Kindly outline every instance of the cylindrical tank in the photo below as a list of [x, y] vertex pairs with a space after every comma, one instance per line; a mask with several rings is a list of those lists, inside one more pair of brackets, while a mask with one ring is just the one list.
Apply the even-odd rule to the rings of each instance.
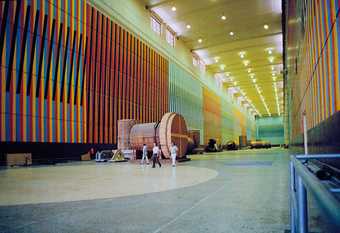
[[189, 130], [188, 131], [188, 135], [192, 140], [195, 147], [201, 146], [200, 145], [200, 130], [195, 129], [191, 129]]
[[242, 148], [246, 147], [247, 145], [247, 136], [246, 135], [243, 135], [239, 136], [239, 147]]
[[164, 115], [159, 125], [159, 138], [163, 155], [166, 157], [170, 157], [170, 150], [171, 142], [174, 142], [177, 146], [179, 150], [178, 151], [178, 157], [182, 157], [185, 155], [187, 148], [188, 139], [187, 134], [187, 129], [186, 125], [185, 120], [180, 114], [172, 112], [169, 112]]
[[130, 132], [130, 143], [132, 149], [141, 150], [144, 144], [147, 144], [148, 150], [152, 150], [154, 141], [155, 143], [160, 144], [163, 155], [167, 158], [170, 157], [170, 150], [171, 142], [175, 143], [179, 149], [178, 154], [179, 157], [183, 157], [186, 153], [188, 140], [187, 135], [187, 131], [186, 124], [184, 119], [181, 115], [176, 113], [171, 112], [164, 115], [159, 123], [136, 124], [132, 128]]
[[142, 150], [143, 144], [147, 144], [148, 150], [152, 150], [153, 147], [153, 143], [156, 142], [159, 144], [159, 137], [156, 137], [157, 131], [157, 123], [145, 123], [143, 124], [137, 124], [133, 126], [130, 132], [130, 144], [132, 149], [138, 150]]
[[118, 145], [118, 149], [124, 150], [129, 149], [131, 148], [130, 143], [130, 132], [132, 127], [136, 124], [137, 124], [137, 121], [133, 119], [125, 119], [121, 120], [118, 120], [118, 139], [117, 141]]

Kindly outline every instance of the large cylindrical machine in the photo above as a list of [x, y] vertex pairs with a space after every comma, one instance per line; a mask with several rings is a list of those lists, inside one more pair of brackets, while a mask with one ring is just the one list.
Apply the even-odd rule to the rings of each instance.
[[178, 153], [178, 157], [183, 157], [186, 153], [188, 141], [186, 124], [184, 118], [179, 114], [173, 112], [169, 112], [164, 115], [159, 123], [155, 123], [137, 124], [132, 127], [130, 133], [130, 142], [131, 148], [137, 150], [141, 150], [145, 143], [150, 151], [153, 147], [154, 142], [160, 144], [163, 155], [167, 158], [170, 157], [170, 150], [171, 142], [174, 142], [177, 146], [179, 150]]
[[188, 137], [190, 137], [191, 138], [193, 142], [195, 147], [201, 146], [200, 145], [200, 130], [196, 129], [189, 129], [188, 132]]
[[136, 124], [137, 124], [137, 121], [133, 119], [125, 119], [121, 120], [118, 120], [118, 138], [117, 142], [118, 146], [118, 149], [124, 150], [129, 149], [131, 148], [130, 143], [130, 132], [132, 127]]
[[151, 150], [155, 141], [158, 145], [160, 143], [159, 140], [157, 127], [158, 123], [145, 123], [143, 124], [137, 124], [132, 127], [130, 133], [130, 144], [132, 149], [141, 150], [142, 150], [143, 144], [146, 144], [149, 150]]

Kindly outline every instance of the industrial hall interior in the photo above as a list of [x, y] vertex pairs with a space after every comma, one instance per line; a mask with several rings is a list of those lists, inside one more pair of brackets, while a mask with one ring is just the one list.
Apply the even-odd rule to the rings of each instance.
[[0, 233], [248, 233], [340, 233], [340, 0], [0, 0]]

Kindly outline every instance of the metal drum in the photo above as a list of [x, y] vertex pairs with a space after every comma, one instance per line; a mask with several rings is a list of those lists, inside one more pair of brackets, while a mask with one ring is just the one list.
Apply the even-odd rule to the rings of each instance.
[[130, 133], [130, 144], [132, 149], [138, 150], [142, 150], [143, 144], [147, 144], [148, 150], [152, 150], [153, 146], [153, 143], [156, 142], [159, 144], [159, 137], [157, 137], [157, 123], [146, 123], [142, 124], [137, 124], [132, 127]]
[[155, 143], [160, 144], [162, 153], [163, 153], [164, 157], [169, 158], [170, 156], [170, 150], [171, 142], [174, 142], [177, 146], [179, 150], [178, 153], [178, 157], [183, 157], [186, 153], [188, 141], [186, 124], [184, 118], [180, 115], [176, 113], [171, 112], [164, 115], [159, 123], [155, 123], [137, 124], [132, 127], [130, 133], [130, 144], [132, 149], [141, 150], [144, 144], [147, 144], [148, 150], [152, 150], [154, 141]]
[[164, 115], [159, 125], [159, 138], [163, 154], [166, 158], [170, 157], [170, 150], [171, 142], [174, 142], [177, 146], [179, 150], [178, 153], [178, 157], [183, 157], [185, 154], [187, 150], [188, 139], [187, 134], [187, 129], [185, 121], [183, 117], [179, 114], [173, 112], [169, 112]]
[[137, 125], [137, 121], [133, 119], [125, 119], [123, 120], [118, 120], [118, 139], [117, 141], [118, 145], [118, 149], [124, 150], [129, 149], [131, 148], [130, 143], [130, 137], [129, 137], [131, 129], [136, 123]]

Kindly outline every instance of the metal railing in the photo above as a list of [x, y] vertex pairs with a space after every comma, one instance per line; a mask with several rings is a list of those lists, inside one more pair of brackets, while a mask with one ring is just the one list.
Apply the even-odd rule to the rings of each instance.
[[291, 156], [290, 167], [290, 211], [291, 233], [308, 233], [308, 217], [307, 194], [313, 196], [322, 212], [329, 221], [336, 229], [340, 229], [340, 199], [335, 196], [339, 194], [340, 187], [333, 187], [326, 184], [326, 182], [320, 180], [306, 165], [308, 160], [313, 159], [340, 159], [340, 154], [323, 154], [321, 155], [301, 155]]

